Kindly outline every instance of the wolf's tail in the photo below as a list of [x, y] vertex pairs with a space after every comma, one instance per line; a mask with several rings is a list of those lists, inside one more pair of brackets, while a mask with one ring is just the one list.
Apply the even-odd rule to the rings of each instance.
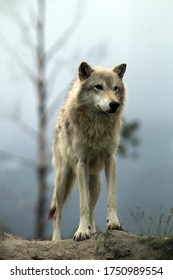
[[[75, 177], [76, 177], [72, 169], [69, 169], [69, 170], [66, 180], [65, 195], [63, 199], [63, 206], [66, 203], [69, 197], [74, 185]], [[56, 210], [57, 200], [56, 196], [58, 185], [58, 181], [55, 185], [54, 190], [52, 197], [49, 213], [48, 217], [49, 219], [53, 218], [54, 215]]]

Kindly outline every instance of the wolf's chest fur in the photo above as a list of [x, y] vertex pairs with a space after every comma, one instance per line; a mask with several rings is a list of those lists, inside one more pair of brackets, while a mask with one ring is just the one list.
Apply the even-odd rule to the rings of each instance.
[[72, 122], [72, 126], [75, 130], [75, 136], [77, 136], [79, 144], [84, 144], [94, 149], [102, 149], [116, 142], [116, 134], [118, 135], [119, 131], [116, 133], [116, 129], [119, 130], [118, 128], [118, 124], [116, 121], [116, 116], [111, 116], [105, 113], [99, 112], [90, 111], [83, 109], [79, 109], [74, 112]]

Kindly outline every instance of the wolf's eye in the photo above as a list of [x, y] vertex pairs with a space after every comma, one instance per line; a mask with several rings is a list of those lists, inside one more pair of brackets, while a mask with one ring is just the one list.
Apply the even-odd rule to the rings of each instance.
[[115, 92], [118, 92], [119, 91], [119, 87], [117, 86], [115, 86], [114, 89]]
[[103, 90], [103, 86], [99, 84], [97, 85], [94, 86], [94, 87], [99, 90]]

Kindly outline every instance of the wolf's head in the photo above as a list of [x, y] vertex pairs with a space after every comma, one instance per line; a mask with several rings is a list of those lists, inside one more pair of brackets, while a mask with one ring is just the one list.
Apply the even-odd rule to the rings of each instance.
[[104, 112], [109, 113], [113, 113], [117, 112], [120, 106], [124, 103], [123, 101], [125, 97], [125, 91], [124, 84], [122, 79], [126, 70], [126, 64], [121, 64], [117, 66], [112, 68], [100, 67], [96, 67], [92, 68], [90, 65], [85, 62], [82, 62], [79, 67], [78, 72], [78, 78], [81, 85], [80, 101], [86, 105], [93, 106], [98, 110]]

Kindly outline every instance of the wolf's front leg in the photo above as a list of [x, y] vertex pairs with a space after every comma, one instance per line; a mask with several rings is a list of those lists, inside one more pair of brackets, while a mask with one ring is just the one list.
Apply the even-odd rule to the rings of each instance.
[[116, 161], [114, 156], [110, 156], [106, 162], [105, 167], [105, 171], [107, 182], [108, 193], [107, 208], [107, 228], [110, 229], [122, 230], [122, 228], [119, 222], [117, 214], [116, 199]]
[[89, 178], [88, 169], [86, 165], [83, 161], [79, 161], [77, 165], [77, 173], [79, 189], [80, 203], [80, 221], [78, 229], [74, 235], [74, 240], [79, 241], [81, 241], [90, 238], [90, 227], [91, 229], [90, 222], [89, 203]]

